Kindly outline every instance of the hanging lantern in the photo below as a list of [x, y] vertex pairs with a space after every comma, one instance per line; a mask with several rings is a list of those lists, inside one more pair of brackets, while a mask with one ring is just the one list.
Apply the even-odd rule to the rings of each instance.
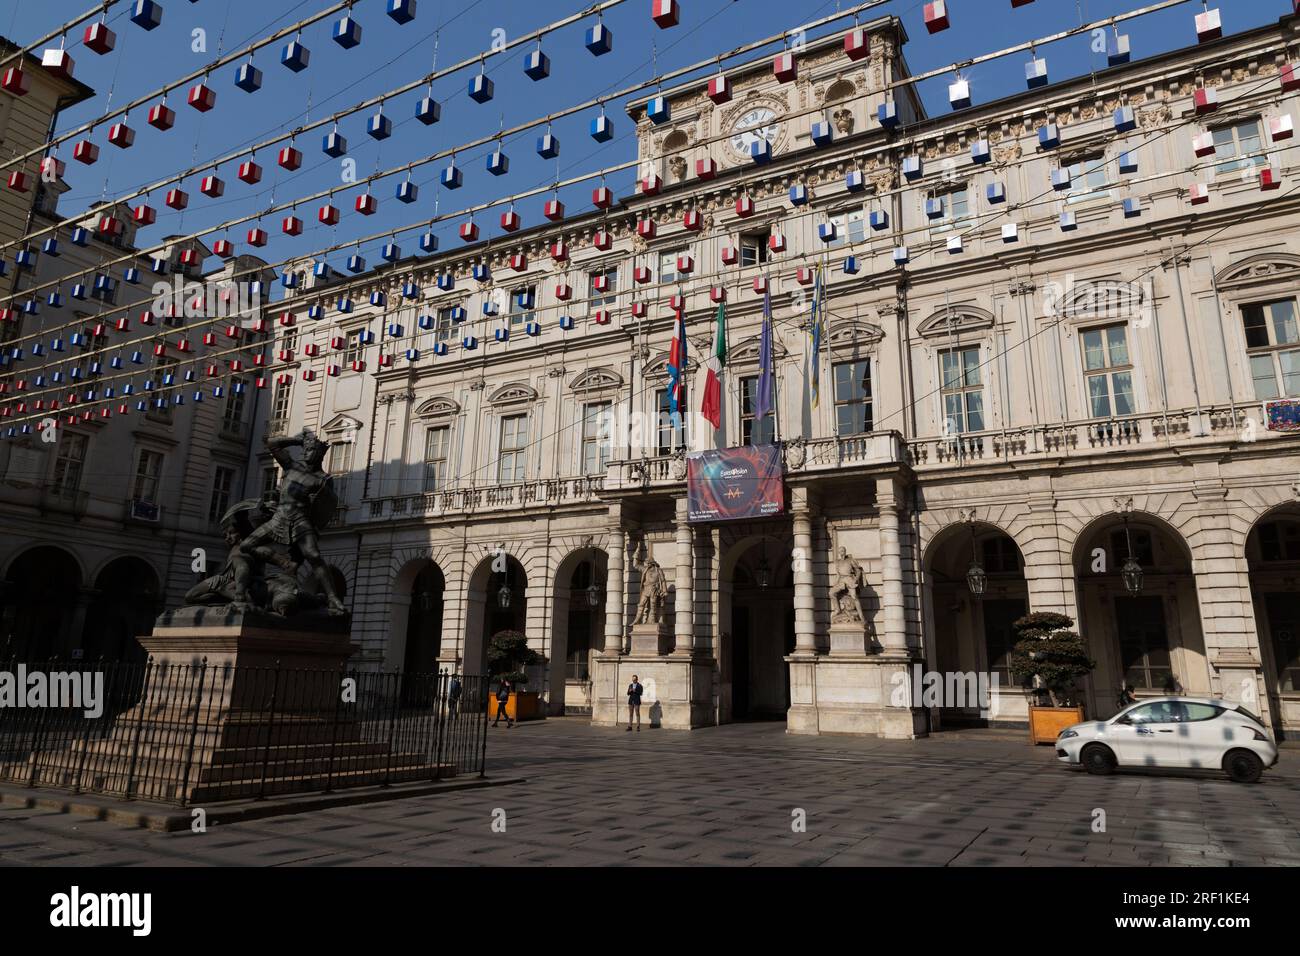
[[722, 303], [726, 301], [726, 289], [722, 286], [712, 286], [710, 289], [710, 300], [715, 303]]
[[278, 164], [283, 168], [290, 171], [294, 171], [300, 168], [303, 157], [301, 151], [291, 146], [285, 146], [279, 152], [277, 160]]
[[1109, 67], [1129, 63], [1131, 56], [1130, 36], [1116, 33], [1106, 38], [1106, 53]]
[[240, 66], [236, 73], [235, 85], [248, 93], [256, 92], [261, 88], [263, 79], [262, 71], [249, 62]]
[[966, 580], [969, 591], [975, 597], [981, 597], [985, 594], [987, 583], [987, 574], [980, 563], [976, 558], [971, 564], [966, 574]]
[[595, 248], [602, 251], [606, 251], [612, 247], [612, 238], [609, 232], [602, 229], [596, 231], [593, 235], [592, 243]]
[[535, 82], [547, 78], [550, 73], [550, 58], [539, 48], [527, 53], [525, 60], [524, 73]]
[[590, 125], [590, 137], [599, 142], [606, 142], [613, 138], [613, 123], [602, 111], [601, 115], [592, 119]]
[[159, 103], [152, 106], [147, 115], [148, 124], [161, 131], [166, 131], [173, 127], [175, 120], [175, 112], [163, 103]]
[[636, 230], [638, 235], [644, 239], [651, 239], [657, 234], [657, 226], [654, 220], [650, 218], [643, 218], [637, 221]]
[[1211, 87], [1199, 87], [1194, 92], [1194, 98], [1195, 110], [1198, 115], [1202, 115], [1216, 111], [1219, 106], [1218, 89]]
[[559, 154], [560, 148], [558, 139], [552, 133], [548, 132], [537, 138], [536, 151], [538, 155], [545, 159], [555, 159]]
[[777, 80], [783, 83], [793, 81], [797, 76], [797, 64], [794, 53], [789, 50], [776, 55], [773, 62], [773, 73]]
[[501, 609], [508, 609], [511, 605], [511, 590], [507, 583], [503, 582], [497, 593], [498, 604]]
[[104, 55], [114, 50], [117, 35], [103, 23], [96, 23], [87, 27], [83, 35], [83, 45], [97, 54]]
[[683, 217], [683, 225], [686, 230], [698, 232], [702, 230], [703, 223], [701, 214], [696, 210], [688, 210]]
[[967, 80], [958, 77], [948, 88], [948, 94], [952, 109], [963, 109], [971, 106], [970, 86]]
[[868, 56], [870, 52], [868, 35], [862, 27], [855, 27], [846, 34], [844, 40], [844, 49], [847, 56], [855, 62]]
[[697, 160], [695, 165], [696, 177], [702, 180], [711, 180], [717, 175], [717, 163], [710, 157]]
[[438, 122], [440, 118], [440, 104], [430, 96], [426, 96], [417, 102], [416, 118], [425, 125], [431, 125]]
[[1289, 112], [1269, 119], [1270, 136], [1273, 142], [1292, 139], [1294, 133], [1293, 118]]
[[984, 164], [991, 161], [991, 150], [989, 140], [981, 138], [972, 143], [971, 150], [971, 161], [978, 164]]
[[327, 155], [333, 158], [337, 158], [346, 154], [348, 149], [346, 138], [341, 135], [337, 130], [334, 130], [324, 136], [322, 142], [322, 151]]
[[129, 19], [138, 26], [147, 31], [151, 31], [160, 25], [163, 11], [161, 6], [153, 0], [137, 0]]
[[648, 284], [653, 278], [653, 274], [650, 268], [644, 265], [636, 265], [633, 269], [633, 279], [636, 284]]
[[738, 249], [732, 245], [724, 245], [721, 251], [721, 260], [724, 265], [733, 265], [737, 264], [739, 257]]
[[656, 25], [662, 29], [669, 28], [678, 25], [680, 14], [678, 0], [652, 0], [652, 8], [651, 15]]
[[211, 198], [217, 198], [223, 195], [224, 191], [224, 182], [218, 177], [214, 175], [209, 175], [202, 178], [200, 188], [200, 192]]
[[78, 161], [86, 165], [91, 165], [97, 161], [99, 154], [99, 149], [97, 145], [88, 140], [81, 140], [75, 146], [73, 152], [73, 158]]
[[732, 97], [732, 90], [730, 82], [725, 74], [720, 73], [709, 80], [707, 95], [714, 103], [720, 105], [730, 101]]
[[751, 197], [747, 195], [742, 195], [737, 200], [735, 206], [735, 211], [738, 216], [743, 218], [748, 217], [753, 215], [755, 210], [754, 203]]
[[948, 29], [950, 25], [946, 3], [942, 0], [934, 0], [925, 4], [923, 12], [925, 25], [929, 33], [933, 34]]
[[412, 21], [416, 15], [416, 0], [388, 0], [387, 11], [388, 16], [400, 25], [404, 25]]
[[110, 143], [122, 149], [130, 148], [133, 145], [135, 136], [134, 130], [121, 121], [113, 124], [110, 128], [108, 139]]
[[295, 236], [300, 235], [303, 230], [303, 223], [301, 219], [293, 215], [285, 217], [282, 221], [282, 230], [286, 235]]
[[262, 169], [260, 165], [250, 160], [239, 164], [237, 178], [248, 184], [255, 184], [261, 181], [262, 175]]
[[613, 202], [613, 195], [611, 190], [604, 186], [601, 186], [594, 189], [592, 195], [592, 201], [596, 208], [603, 209], [609, 208]]
[[553, 243], [550, 248], [550, 254], [553, 260], [557, 262], [564, 262], [568, 260], [569, 256], [569, 248], [567, 242], [561, 239]]
[[201, 82], [193, 86], [188, 92], [187, 101], [190, 106], [201, 113], [209, 111], [215, 106], [216, 92], [205, 83]]
[[440, 181], [444, 188], [451, 189], [459, 189], [463, 184], [463, 173], [461, 169], [456, 166], [454, 156], [448, 166], [441, 171], [440, 176]]
[[367, 133], [373, 138], [377, 140], [384, 140], [391, 136], [393, 125], [391, 119], [383, 114], [382, 109], [368, 119], [367, 126]]
[[565, 207], [562, 201], [557, 199], [553, 199], [546, 202], [544, 206], [544, 217], [551, 221], [558, 221], [564, 218], [565, 212]]
[[513, 232], [519, 230], [521, 223], [521, 219], [518, 213], [511, 209], [502, 213], [500, 219], [500, 224], [502, 229], [508, 232]]
[[1199, 205], [1208, 203], [1209, 197], [1208, 186], [1205, 184], [1197, 183], [1189, 187], [1189, 200], [1192, 205]]
[[249, 230], [246, 237], [248, 244], [257, 247], [265, 246], [268, 240], [268, 236], [265, 230], [256, 227]]
[[1198, 41], [1203, 43], [1220, 38], [1222, 34], [1222, 25], [1220, 11], [1216, 8], [1207, 10], [1195, 16], [1195, 25]]
[[1045, 58], [1034, 56], [1026, 63], [1025, 72], [1026, 84], [1029, 89], [1034, 89], [1046, 86], [1049, 81], [1047, 62]]
[[26, 73], [20, 67], [11, 67], [6, 70], [0, 83], [0, 88], [16, 96], [23, 96], [27, 94], [30, 88], [30, 82]]
[[367, 192], [357, 196], [355, 200], [355, 210], [363, 215], [373, 215], [377, 210], [377, 200], [371, 193]]
[[480, 73], [471, 78], [468, 84], [468, 93], [471, 99], [479, 103], [485, 103], [491, 100], [494, 94], [494, 82], [484, 74]]
[[140, 226], [145, 226], [152, 225], [156, 220], [156, 211], [153, 207], [146, 204], [136, 206], [133, 212], [133, 219], [136, 224]]
[[584, 41], [587, 48], [594, 56], [601, 56], [607, 54], [612, 50], [612, 33], [601, 21], [586, 30]]
[[1117, 133], [1125, 133], [1136, 129], [1137, 125], [1135, 112], [1132, 106], [1125, 105], [1116, 109], [1114, 113], [1114, 127]]
[[282, 49], [281, 58], [281, 63], [295, 73], [305, 70], [309, 64], [310, 52], [299, 40], [295, 39], [289, 43]]
[[19, 192], [27, 192], [31, 184], [31, 177], [26, 173], [20, 170], [16, 170], [11, 172], [8, 178], [8, 184], [10, 189]]
[[823, 121], [815, 121], [811, 127], [810, 138], [815, 146], [820, 148], [830, 145], [833, 141], [833, 128], [830, 123]]
[[459, 228], [459, 234], [463, 241], [470, 242], [477, 240], [479, 235], [479, 228], [477, 224], [471, 220], [462, 224]]
[[351, 15], [346, 15], [339, 20], [335, 22], [332, 32], [332, 38], [339, 46], [345, 49], [353, 48], [361, 43], [362, 27]]
[[332, 226], [336, 225], [340, 219], [340, 210], [332, 204], [327, 203], [319, 208], [318, 215], [318, 221], [325, 225]]

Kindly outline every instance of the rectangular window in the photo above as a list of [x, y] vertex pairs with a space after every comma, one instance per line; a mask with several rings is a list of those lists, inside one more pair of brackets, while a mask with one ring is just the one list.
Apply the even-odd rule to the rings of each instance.
[[1221, 160], [1215, 167], [1216, 175], [1251, 167], [1262, 166], [1267, 162], [1267, 157], [1260, 155], [1250, 155], [1261, 152], [1262, 144], [1260, 124], [1258, 120], [1248, 120], [1239, 123], [1214, 129], [1212, 133], [1216, 159]]
[[[589, 273], [587, 292], [589, 313], [602, 309], [613, 309], [617, 301], [618, 277], [617, 267], [612, 267], [599, 268]], [[605, 289], [598, 289], [597, 285], [602, 279], [605, 284]]]
[[[236, 377], [232, 379], [223, 410], [222, 430], [228, 434], [237, 435], [242, 434], [247, 384], [244, 379]], [[239, 390], [234, 387], [237, 382], [240, 386]]]
[[932, 192], [929, 198], [941, 201], [943, 205], [942, 216], [936, 220], [931, 220], [931, 230], [936, 231], [946, 231], [956, 228], [964, 228], [970, 224], [970, 206], [968, 188], [964, 188], [942, 192]]
[[826, 245], [832, 249], [846, 244], [855, 245], [865, 241], [865, 230], [866, 216], [863, 209], [858, 208], [841, 212], [830, 217], [830, 221], [836, 226], [836, 239]]
[[341, 366], [344, 371], [351, 369], [353, 363], [361, 360], [363, 352], [358, 333], [361, 329], [354, 329], [344, 332], [346, 338], [346, 344], [342, 355]]
[[331, 476], [345, 477], [352, 471], [354, 447], [354, 442], [348, 441], [331, 442], [328, 453], [327, 471]]
[[285, 350], [296, 350], [298, 342], [298, 330], [294, 328], [287, 329], [281, 338], [279, 348]]
[[1275, 521], [1259, 525], [1259, 539], [1261, 559], [1266, 562], [1281, 562], [1300, 561], [1300, 522], [1290, 521]]
[[51, 488], [51, 492], [60, 497], [71, 497], [78, 491], [84, 467], [89, 440], [88, 436], [74, 433], [64, 433], [58, 442]]
[[1133, 688], [1170, 691], [1172, 674], [1169, 643], [1165, 624], [1164, 599], [1158, 596], [1143, 597], [1115, 597], [1115, 615], [1121, 666], [1125, 682]]
[[138, 501], [153, 504], [157, 502], [164, 457], [161, 453], [143, 448], [139, 453], [133, 486], [133, 498]]
[[983, 431], [985, 427], [980, 350], [978, 346], [940, 351], [941, 393], [945, 423], [944, 434], [951, 435]]
[[273, 394], [271, 414], [271, 422], [276, 423], [282, 423], [287, 421], [290, 414], [292, 390], [292, 380], [281, 382], [277, 382]]
[[656, 454], [660, 456], [670, 455], [678, 448], [686, 448], [689, 432], [689, 401], [687, 389], [684, 385], [681, 395], [680, 419], [681, 423], [679, 427], [674, 427], [671, 411], [670, 390], [666, 388], [656, 390], [656, 413], [657, 427]]
[[759, 375], [741, 378], [741, 444], [746, 445], [770, 444], [774, 441], [775, 427], [772, 410], [761, 419], [756, 418], [755, 410], [758, 393]]
[[659, 263], [658, 281], [662, 284], [673, 284], [686, 276], [677, 272], [678, 257], [687, 253], [688, 249], [682, 248], [661, 253]]
[[510, 291], [510, 297], [508, 309], [510, 326], [520, 325], [533, 321], [535, 316], [536, 294], [536, 286], [530, 285], [516, 287]]
[[1105, 198], [1109, 195], [1110, 185], [1108, 167], [1105, 155], [1100, 153], [1079, 159], [1068, 166], [1071, 179], [1071, 187], [1067, 197], [1068, 203]]
[[873, 403], [870, 360], [864, 360], [834, 364], [836, 435], [843, 436], [870, 433], [873, 429]]
[[235, 469], [223, 466], [217, 466], [214, 471], [209, 510], [209, 520], [217, 523], [230, 507], [233, 492], [236, 482], [236, 474]]
[[500, 427], [500, 445], [498, 479], [504, 482], [516, 482], [524, 480], [527, 442], [527, 414], [518, 414], [502, 417]]
[[1300, 397], [1300, 328], [1297, 323], [1297, 310], [1294, 298], [1270, 302], [1244, 305], [1242, 311], [1248, 356], [1257, 399], [1262, 401], [1284, 397]]
[[581, 437], [581, 452], [582, 474], [587, 475], [603, 474], [611, 455], [611, 405], [608, 401], [588, 403], [584, 405]]
[[450, 431], [449, 425], [429, 428], [426, 433], [424, 479], [424, 492], [432, 492], [442, 490], [447, 479], [447, 465]]
[[769, 234], [761, 232], [741, 234], [739, 241], [739, 253], [740, 263], [742, 267], [762, 264], [768, 262], [768, 244]]
[[455, 334], [453, 330], [456, 324], [452, 319], [453, 306], [445, 306], [437, 310], [435, 321], [434, 333], [435, 341], [440, 342], [446, 342], [451, 340]]
[[1095, 418], [1107, 418], [1132, 414], [1136, 411], [1133, 394], [1133, 370], [1128, 349], [1126, 324], [1119, 324], [1085, 331], [1081, 334], [1086, 385], [1091, 416]]

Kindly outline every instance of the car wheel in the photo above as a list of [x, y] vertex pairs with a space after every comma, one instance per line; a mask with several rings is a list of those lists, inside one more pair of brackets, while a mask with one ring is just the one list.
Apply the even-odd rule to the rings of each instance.
[[1240, 749], [1231, 751], [1224, 757], [1223, 768], [1229, 778], [1235, 782], [1252, 783], [1259, 781], [1264, 768], [1261, 759], [1255, 754], [1249, 751]]
[[1104, 775], [1112, 773], [1116, 766], [1116, 760], [1112, 751], [1103, 744], [1090, 744], [1083, 749], [1081, 756], [1081, 761], [1086, 770], [1093, 774]]

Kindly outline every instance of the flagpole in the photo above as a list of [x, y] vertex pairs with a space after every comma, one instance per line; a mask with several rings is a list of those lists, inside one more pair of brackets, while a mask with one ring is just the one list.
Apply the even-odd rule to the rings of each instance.
[[[779, 407], [776, 396], [780, 394], [778, 383], [778, 370], [775, 355], [775, 342], [771, 340], [771, 347], [769, 358], [772, 368], [772, 393], [768, 397], [771, 405], [774, 429], [774, 444], [780, 442], [782, 434], [781, 429]], [[769, 312], [764, 321], [769, 327], [769, 338], [774, 340], [774, 330], [770, 308]]]

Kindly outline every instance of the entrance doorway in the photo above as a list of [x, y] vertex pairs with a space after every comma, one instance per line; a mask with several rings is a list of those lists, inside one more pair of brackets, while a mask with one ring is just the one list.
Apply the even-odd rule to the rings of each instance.
[[730, 626], [724, 641], [724, 678], [730, 677], [729, 716], [730, 721], [767, 720], [785, 720], [790, 706], [789, 668], [784, 659], [795, 647], [792, 574], [789, 563], [792, 541], [768, 538], [750, 544], [738, 558], [730, 579]]

